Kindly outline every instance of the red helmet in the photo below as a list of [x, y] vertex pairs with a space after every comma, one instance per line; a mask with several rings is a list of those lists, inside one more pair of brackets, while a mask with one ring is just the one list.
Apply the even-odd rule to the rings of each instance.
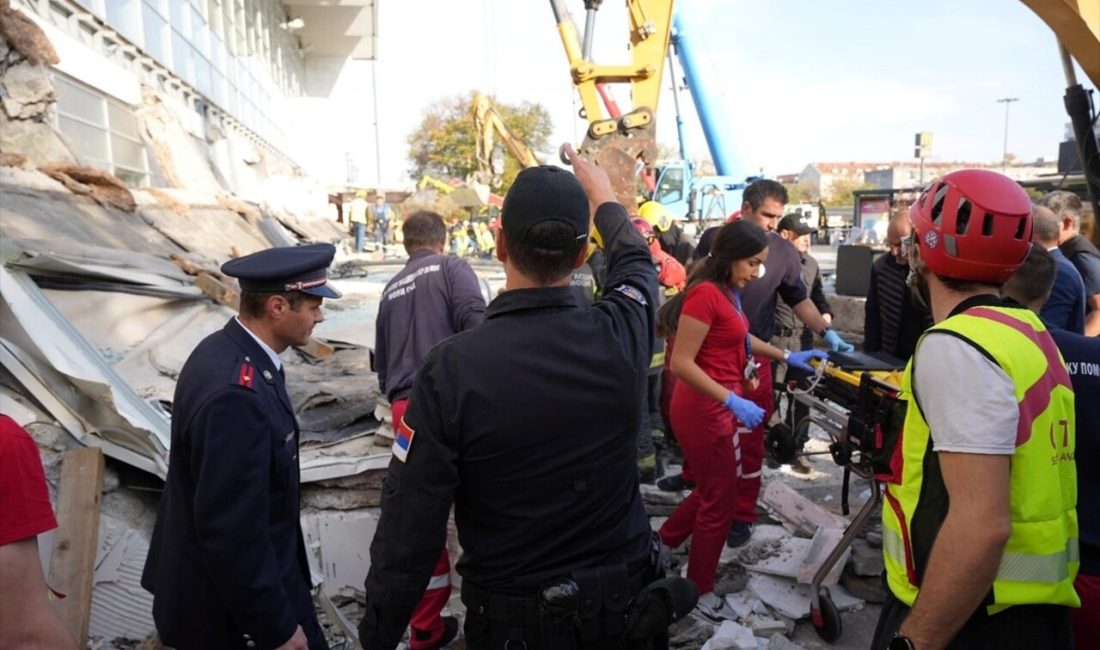
[[1029, 250], [1032, 233], [1032, 206], [1029, 196], [1016, 182], [998, 173], [986, 170], [970, 169], [951, 173], [932, 183], [910, 208], [909, 217], [912, 224], [914, 243], [919, 246], [922, 259], [936, 275], [963, 280], [994, 284], [1002, 284], [1020, 267]]
[[651, 225], [644, 219], [640, 217], [635, 217], [631, 219], [631, 221], [635, 228], [642, 236], [647, 238], [653, 236], [654, 236], [654, 231]]

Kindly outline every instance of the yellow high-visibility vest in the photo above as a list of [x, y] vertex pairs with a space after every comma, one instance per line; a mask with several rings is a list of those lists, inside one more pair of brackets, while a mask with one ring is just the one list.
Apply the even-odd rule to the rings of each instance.
[[[1013, 605], [1038, 604], [1081, 606], [1073, 585], [1079, 567], [1078, 526], [1076, 511], [1076, 469], [1074, 459], [1074, 397], [1063, 359], [1039, 318], [1028, 310], [999, 307], [973, 307], [931, 328], [925, 335], [938, 331], [952, 333], [975, 345], [1013, 380], [1020, 418], [1015, 452], [1011, 459], [1010, 488], [1011, 532], [992, 586], [992, 602], [986, 609], [992, 615]], [[883, 512], [883, 545], [888, 584], [894, 595], [907, 605], [913, 606], [938, 527], [949, 508], [941, 478], [938, 490], [924, 485], [926, 464], [933, 454], [930, 428], [912, 396], [912, 359], [902, 379], [902, 397], [909, 400], [902, 438], [902, 466], [892, 482], [886, 484]], [[954, 408], [967, 408], [966, 404], [954, 404]], [[915, 518], [919, 529], [913, 530]]]

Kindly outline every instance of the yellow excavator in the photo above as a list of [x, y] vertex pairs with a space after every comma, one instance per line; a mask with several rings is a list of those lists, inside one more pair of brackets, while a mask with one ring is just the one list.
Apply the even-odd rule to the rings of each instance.
[[[654, 165], [657, 157], [655, 118], [665, 64], [677, 14], [676, 8], [690, 9], [691, 0], [625, 0], [629, 25], [630, 63], [623, 65], [603, 65], [593, 62], [591, 55], [595, 18], [602, 0], [585, 0], [586, 20], [582, 41], [564, 0], [550, 0], [560, 38], [564, 47], [572, 78], [583, 106], [581, 117], [588, 121], [589, 128], [578, 150], [581, 155], [597, 162], [607, 171], [620, 202], [627, 206], [635, 206], [638, 170]], [[1077, 82], [1072, 60], [1076, 61], [1093, 84], [1100, 88], [1100, 0], [1020, 0], [1051, 28], [1058, 41], [1067, 83], [1065, 105], [1072, 122], [1086, 184], [1095, 213], [1100, 216], [1100, 156], [1093, 130], [1094, 119], [1088, 92]], [[606, 85], [629, 83], [632, 108], [624, 113], [610, 98]], [[721, 169], [722, 161], [715, 159], [715, 164]]]
[[523, 168], [538, 166], [540, 162], [525, 142], [512, 132], [488, 96], [478, 93], [473, 99], [471, 109], [475, 123], [476, 139], [476, 153], [478, 170], [474, 175], [476, 182], [499, 187], [500, 176], [504, 166], [494, 161], [495, 137], [500, 139]]

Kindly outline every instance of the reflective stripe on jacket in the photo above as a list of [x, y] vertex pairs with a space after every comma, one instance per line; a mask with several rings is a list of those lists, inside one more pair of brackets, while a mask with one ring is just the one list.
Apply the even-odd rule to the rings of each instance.
[[[1066, 368], [1052, 339], [1037, 316], [1023, 308], [973, 307], [929, 329], [956, 335], [979, 349], [1013, 379], [1020, 417], [1015, 452], [1011, 459], [1010, 490], [1011, 532], [989, 595], [984, 602], [991, 614], [1019, 604], [1050, 604], [1080, 606], [1073, 584], [1079, 566], [1074, 449], [1074, 398]], [[912, 401], [908, 409], [901, 441], [901, 467], [886, 488], [883, 515], [884, 558], [890, 590], [909, 607], [915, 602], [936, 534], [949, 506], [931, 441], [932, 434], [912, 391], [913, 361], [909, 362], [902, 382], [903, 397]]]

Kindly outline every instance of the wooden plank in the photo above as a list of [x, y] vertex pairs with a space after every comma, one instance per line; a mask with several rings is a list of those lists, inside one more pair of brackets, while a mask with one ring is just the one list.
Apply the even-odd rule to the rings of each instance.
[[63, 456], [58, 498], [57, 518], [60, 525], [54, 534], [49, 574], [49, 585], [67, 596], [55, 603], [55, 608], [66, 627], [77, 640], [80, 647], [84, 647], [88, 631], [94, 571], [98, 545], [98, 531], [105, 458], [99, 448], [87, 447], [68, 451]]

